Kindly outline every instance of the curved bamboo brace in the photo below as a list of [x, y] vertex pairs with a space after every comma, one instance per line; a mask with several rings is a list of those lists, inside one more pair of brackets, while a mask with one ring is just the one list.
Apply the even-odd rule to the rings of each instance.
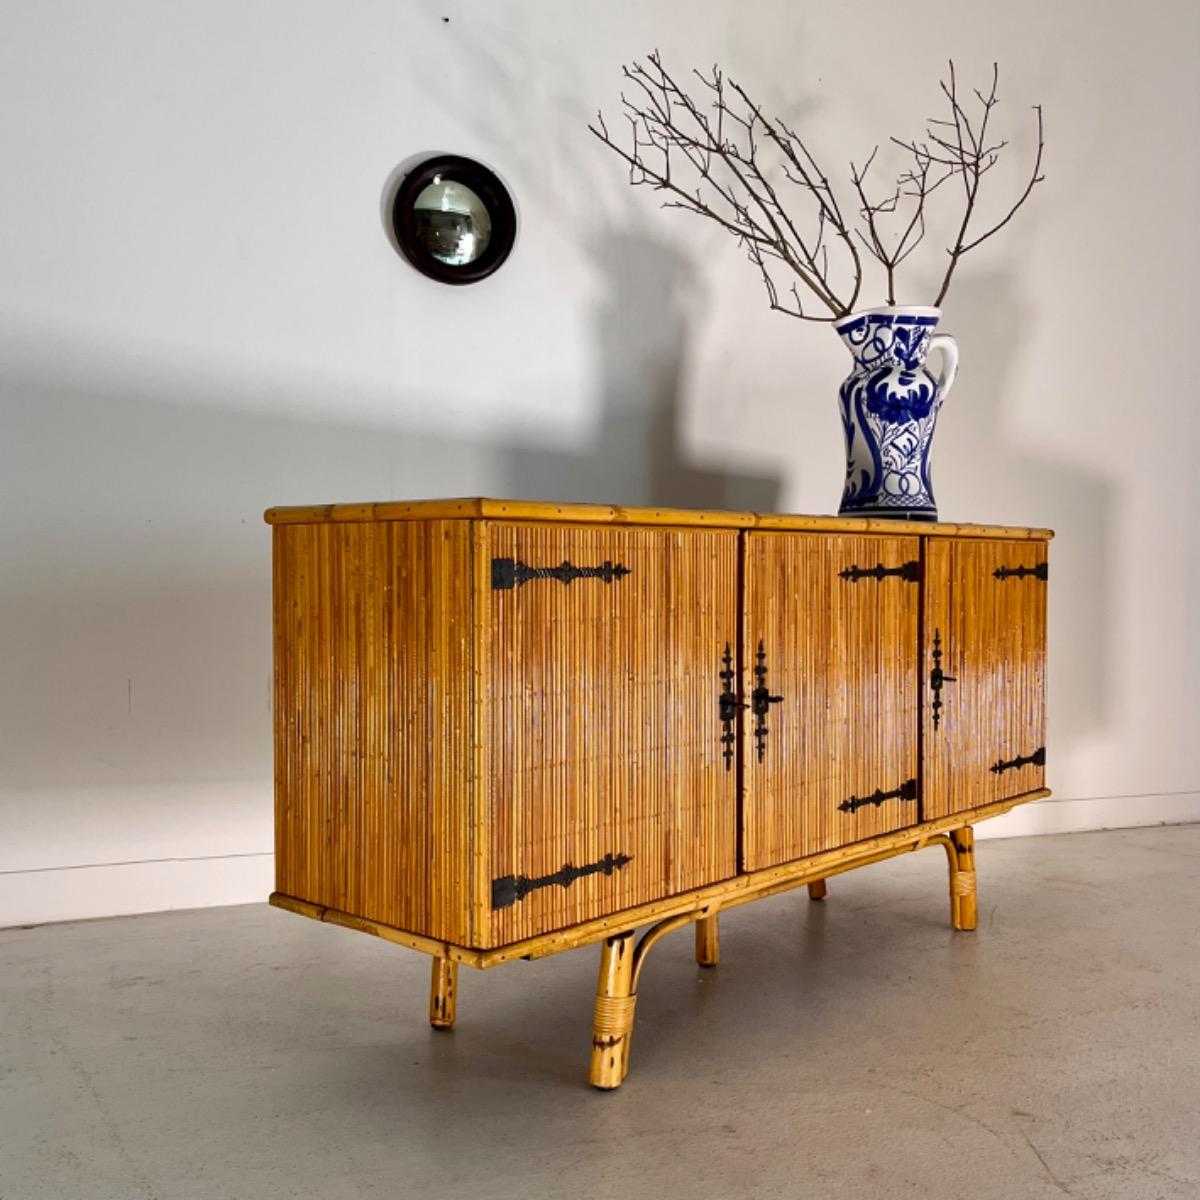
[[925, 840], [922, 847], [937, 844], [941, 844], [946, 848], [949, 861], [949, 867], [953, 872], [957, 867], [957, 861], [956, 852], [949, 835], [940, 833], [931, 836]]
[[[603, 944], [594, 1018], [592, 1064], [589, 1079], [599, 1089], [616, 1089], [627, 1075], [640, 976], [650, 949], [665, 935], [690, 923], [715, 922], [723, 905], [715, 904], [666, 918], [649, 927], [634, 944], [632, 930], [608, 937]], [[972, 828], [968, 826], [946, 832], [917, 837], [907, 851], [914, 852], [938, 844], [946, 850], [949, 865], [952, 926], [958, 930], [973, 930], [976, 926], [975, 877]], [[761, 889], [755, 894], [734, 897], [727, 907], [807, 884], [824, 883], [824, 877], [807, 881], [803, 876]], [[831, 874], [895, 856], [899, 851], [891, 850], [834, 868]]]
[[605, 1091], [618, 1087], [627, 1074], [640, 975], [648, 951], [665, 934], [700, 919], [715, 918], [717, 907], [713, 906], [699, 912], [681, 914], [661, 921], [647, 930], [634, 945], [632, 931], [608, 938], [603, 944], [594, 1013], [592, 1050], [589, 1083]]
[[[594, 1065], [591, 1080], [595, 1086], [609, 1088], [617, 1086], [628, 1074], [638, 988], [641, 971], [649, 951], [664, 935], [691, 923], [716, 917], [719, 908], [715, 906], [698, 912], [683, 914], [660, 921], [642, 934], [633, 951], [628, 986], [628, 994], [620, 1000], [601, 996], [598, 991], [593, 1042], [593, 1065], [597, 1046], [603, 1051], [605, 1041], [616, 1046], [615, 1058], [620, 1071], [615, 1082], [598, 1082]], [[602, 960], [601, 979], [602, 988], [606, 971]], [[611, 1070], [604, 1074], [605, 1080], [611, 1080], [613, 1074]]]
[[685, 914], [664, 920], [648, 929], [640, 938], [634, 952], [633, 962], [632, 991], [636, 994], [642, 968], [649, 951], [656, 942], [666, 934], [684, 926], [700, 918], [713, 915], [716, 910], [707, 910], [703, 912]]
[[965, 826], [946, 834], [931, 835], [924, 844], [940, 843], [945, 847], [948, 858], [952, 928], [962, 931], [971, 931], [977, 927], [977, 882], [974, 861], [974, 838], [972, 826]]

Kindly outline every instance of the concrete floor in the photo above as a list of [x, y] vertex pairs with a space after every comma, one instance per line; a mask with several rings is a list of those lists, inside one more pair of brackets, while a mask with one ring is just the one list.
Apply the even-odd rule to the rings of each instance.
[[797, 892], [733, 911], [723, 920], [723, 966], [709, 972], [693, 965], [690, 930], [670, 935], [655, 949], [643, 978], [631, 1074], [621, 1091], [601, 1094], [585, 1086], [596, 949], [461, 976], [459, 1029], [435, 1034], [425, 1023], [427, 959], [374, 939], [259, 906], [193, 911], [0, 932], [0, 1198], [71, 1200], [359, 1200], [366, 1197], [460, 1198], [837, 1198], [1169, 1200], [1200, 1197], [1200, 826], [1189, 826], [986, 842], [979, 845], [980, 931], [950, 932], [943, 851], [929, 850], [833, 880], [824, 906]]

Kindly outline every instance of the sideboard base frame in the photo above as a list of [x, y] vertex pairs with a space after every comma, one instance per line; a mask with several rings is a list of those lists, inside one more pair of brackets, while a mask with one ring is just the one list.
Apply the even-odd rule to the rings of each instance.
[[[457, 965], [486, 969], [517, 959], [538, 958], [600, 941], [602, 946], [594, 1016], [590, 1083], [604, 1091], [618, 1087], [627, 1074], [638, 984], [649, 949], [665, 934], [694, 922], [696, 926], [696, 960], [703, 966], [715, 966], [719, 958], [718, 917], [721, 911], [807, 885], [811, 900], [824, 899], [826, 878], [933, 845], [943, 845], [948, 857], [952, 928], [973, 931], [978, 920], [973, 824], [1050, 795], [1049, 789], [1041, 789], [796, 861], [742, 875], [706, 887], [497, 948], [477, 950], [429, 938], [275, 892], [269, 897], [272, 905], [310, 918], [364, 932], [433, 956], [429, 1020], [436, 1029], [451, 1029], [456, 1016]], [[634, 931], [645, 924], [651, 926], [635, 942]]]

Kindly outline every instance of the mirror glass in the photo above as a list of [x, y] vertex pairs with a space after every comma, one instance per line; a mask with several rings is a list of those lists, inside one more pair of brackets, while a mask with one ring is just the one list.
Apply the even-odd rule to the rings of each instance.
[[484, 253], [491, 238], [492, 222], [487, 207], [473, 190], [462, 183], [435, 176], [432, 182], [416, 196], [413, 213], [415, 232], [428, 252], [440, 262], [454, 266], [469, 265]]
[[407, 170], [391, 199], [391, 222], [395, 248], [421, 273], [440, 282], [455, 285], [475, 283], [490, 276], [507, 260], [516, 240], [517, 216], [512, 199], [502, 180], [485, 165], [465, 157], [447, 154], [425, 159]]

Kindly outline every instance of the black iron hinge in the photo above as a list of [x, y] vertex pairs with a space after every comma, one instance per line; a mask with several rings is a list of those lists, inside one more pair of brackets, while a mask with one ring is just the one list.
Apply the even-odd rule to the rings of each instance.
[[1026, 765], [1045, 766], [1046, 752], [1044, 747], [1039, 747], [1031, 755], [1019, 756], [1011, 760], [998, 760], [990, 769], [991, 773], [1001, 774], [1007, 770], [1018, 769]]
[[756, 685], [751, 694], [751, 710], [755, 717], [754, 733], [757, 759], [760, 763], [764, 761], [766, 740], [769, 731], [766, 721], [771, 705], [782, 702], [783, 697], [779, 695], [772, 695], [767, 685], [767, 672], [764, 642], [759, 640], [754, 671]]
[[897, 788], [887, 792], [878, 789], [873, 793], [864, 797], [852, 796], [838, 805], [838, 810], [849, 813], [854, 813], [859, 809], [869, 805], [879, 808], [886, 800], [897, 799], [904, 801], [916, 801], [918, 797], [917, 784], [916, 779], [908, 779]]
[[554, 567], [533, 567], [513, 558], [493, 558], [492, 563], [492, 588], [498, 590], [508, 590], [522, 586], [534, 579], [555, 579], [566, 585], [580, 579], [598, 579], [609, 585], [631, 573], [631, 568], [608, 561], [598, 566], [580, 567], [566, 561]]
[[1048, 580], [1048, 563], [1043, 562], [1033, 566], [1024, 566], [1012, 567], [1002, 566], [997, 568], [993, 573], [994, 577], [999, 580], [1030, 577], [1043, 581]]
[[956, 677], [945, 674], [941, 665], [943, 653], [939, 629], [935, 629], [932, 652], [933, 666], [930, 677], [930, 686], [934, 697], [932, 705], [932, 723], [935, 730], [939, 728], [943, 703], [941, 696], [942, 687], [947, 683], [957, 681]]
[[739, 702], [733, 685], [736, 677], [730, 644], [726, 642], [723, 658], [723, 669], [718, 673], [724, 687], [718, 699], [719, 716], [723, 729], [720, 741], [726, 770], [731, 771], [733, 767], [737, 737], [735, 727], [738, 711], [747, 707], [745, 703]]
[[909, 561], [897, 567], [884, 567], [881, 563], [872, 568], [860, 568], [856, 564], [846, 568], [839, 572], [840, 577], [851, 582], [856, 582], [861, 579], [868, 578], [880, 581], [889, 576], [896, 576], [907, 582], [920, 583], [920, 565], [918, 561]]
[[620, 854], [614, 855], [610, 853], [597, 862], [579, 867], [566, 864], [556, 872], [542, 877], [530, 878], [523, 875], [501, 877], [492, 881], [492, 909], [504, 909], [523, 899], [531, 892], [546, 887], [557, 885], [567, 888], [578, 879], [597, 874], [609, 876], [632, 861], [631, 856]]

